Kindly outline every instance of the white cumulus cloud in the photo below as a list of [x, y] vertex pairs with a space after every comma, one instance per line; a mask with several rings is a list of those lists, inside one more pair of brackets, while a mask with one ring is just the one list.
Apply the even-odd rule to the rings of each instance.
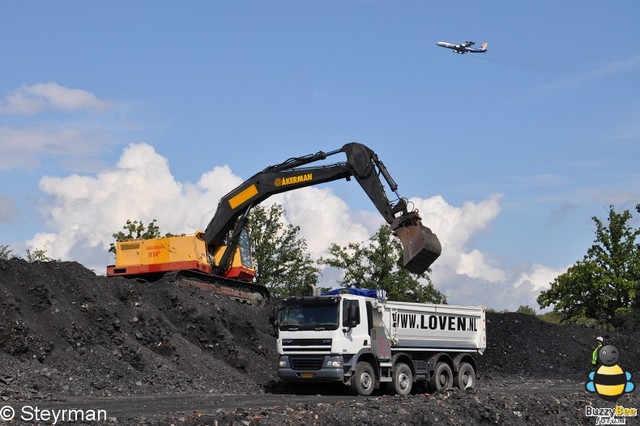
[[484, 254], [467, 246], [471, 239], [487, 229], [491, 222], [496, 219], [501, 209], [500, 203], [503, 196], [499, 194], [493, 194], [488, 198], [478, 203], [467, 201], [460, 207], [456, 207], [447, 203], [442, 196], [435, 196], [427, 199], [411, 198], [410, 202], [418, 209], [424, 225], [432, 229], [438, 236], [443, 246], [443, 253], [434, 266], [434, 273], [447, 274], [453, 272], [473, 278], [481, 279], [493, 282], [505, 279], [505, 273], [488, 263]]
[[451, 206], [440, 195], [425, 199], [415, 198], [409, 199], [419, 211], [424, 225], [430, 227], [438, 236], [443, 246], [443, 253], [432, 266], [432, 277], [436, 287], [448, 297], [449, 303], [460, 304], [482, 304], [492, 308], [516, 310], [521, 304], [537, 307], [536, 298], [540, 291], [548, 288], [550, 282], [563, 271], [547, 268], [542, 265], [521, 265], [515, 270], [506, 270], [501, 267], [499, 260], [491, 253], [483, 252], [473, 246], [474, 240], [481, 237], [497, 219], [501, 210], [502, 194], [493, 194], [479, 202], [465, 201], [461, 207]]
[[287, 213], [287, 218], [290, 223], [300, 227], [300, 234], [307, 242], [308, 248], [312, 257], [321, 257], [332, 243], [336, 243], [340, 245], [345, 245], [350, 242], [361, 242], [368, 239], [384, 221], [381, 217], [370, 218], [364, 212], [360, 212], [353, 209], [343, 200], [334, 194], [331, 188], [309, 187], [275, 196], [273, 200], [282, 204]]
[[550, 287], [550, 283], [559, 275], [567, 271], [568, 267], [564, 268], [549, 268], [543, 265], [537, 265], [531, 265], [528, 271], [525, 271], [519, 274], [514, 283], [514, 288], [525, 287], [530, 289], [533, 291], [537, 291], [548, 290]]
[[84, 90], [65, 87], [53, 82], [49, 82], [30, 85], [23, 85], [4, 99], [0, 104], [0, 114], [33, 115], [46, 111], [57, 110], [64, 111], [87, 110], [105, 110], [109, 105], [109, 103], [101, 100], [93, 94]]

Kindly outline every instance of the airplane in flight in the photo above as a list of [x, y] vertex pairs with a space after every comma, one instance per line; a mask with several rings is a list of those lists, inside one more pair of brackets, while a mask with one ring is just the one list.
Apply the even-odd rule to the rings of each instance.
[[456, 53], [460, 54], [471, 53], [486, 53], [487, 49], [488, 42], [483, 42], [479, 49], [470, 47], [476, 44], [472, 41], [467, 41], [462, 44], [456, 44], [445, 42], [437, 42], [436, 44], [441, 47], [452, 49]]

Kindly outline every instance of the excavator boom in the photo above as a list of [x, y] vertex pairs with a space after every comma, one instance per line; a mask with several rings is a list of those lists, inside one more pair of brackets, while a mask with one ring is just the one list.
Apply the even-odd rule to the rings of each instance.
[[[383, 217], [391, 227], [402, 243], [405, 268], [415, 273], [424, 273], [441, 253], [441, 245], [435, 234], [421, 223], [421, 219], [417, 212], [408, 212], [406, 201], [397, 194], [397, 185], [382, 162], [371, 149], [362, 144], [353, 142], [346, 144], [340, 149], [328, 152], [320, 152], [301, 157], [291, 158], [282, 163], [267, 167], [244, 182], [221, 199], [215, 214], [206, 229], [203, 237], [210, 252], [225, 244], [232, 248], [235, 240], [244, 227], [248, 211], [255, 205], [276, 194], [340, 179], [356, 179]], [[312, 166], [307, 165], [340, 153], [346, 154], [347, 161], [328, 165]], [[396, 203], [392, 205], [387, 196], [380, 174], [397, 197]], [[223, 257], [218, 267], [221, 271], [228, 267], [228, 258]], [[225, 240], [231, 230], [235, 231], [229, 242]], [[227, 250], [225, 254], [231, 255], [232, 250]]]

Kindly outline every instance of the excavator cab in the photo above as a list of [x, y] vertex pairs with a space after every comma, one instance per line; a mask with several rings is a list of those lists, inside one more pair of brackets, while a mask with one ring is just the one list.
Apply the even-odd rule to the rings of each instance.
[[[239, 235], [237, 244], [229, 246], [223, 245], [217, 248], [213, 257], [213, 263], [214, 267], [222, 267], [221, 274], [228, 278], [237, 279], [249, 282], [253, 281], [255, 274], [255, 268], [253, 264], [253, 259], [251, 255], [251, 248], [248, 234], [246, 229], [242, 229]], [[225, 253], [228, 249], [233, 251], [229, 255], [229, 259], [225, 265], [221, 264], [225, 261]]]

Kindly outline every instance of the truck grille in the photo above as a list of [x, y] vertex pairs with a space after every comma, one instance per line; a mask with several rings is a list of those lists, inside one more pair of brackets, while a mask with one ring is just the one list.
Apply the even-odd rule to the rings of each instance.
[[317, 354], [330, 354], [331, 350], [332, 340], [331, 338], [323, 338], [321, 339], [282, 339], [282, 348], [284, 353], [298, 353], [303, 352]]
[[294, 370], [321, 370], [324, 358], [323, 356], [290, 356], [289, 359], [291, 368]]

